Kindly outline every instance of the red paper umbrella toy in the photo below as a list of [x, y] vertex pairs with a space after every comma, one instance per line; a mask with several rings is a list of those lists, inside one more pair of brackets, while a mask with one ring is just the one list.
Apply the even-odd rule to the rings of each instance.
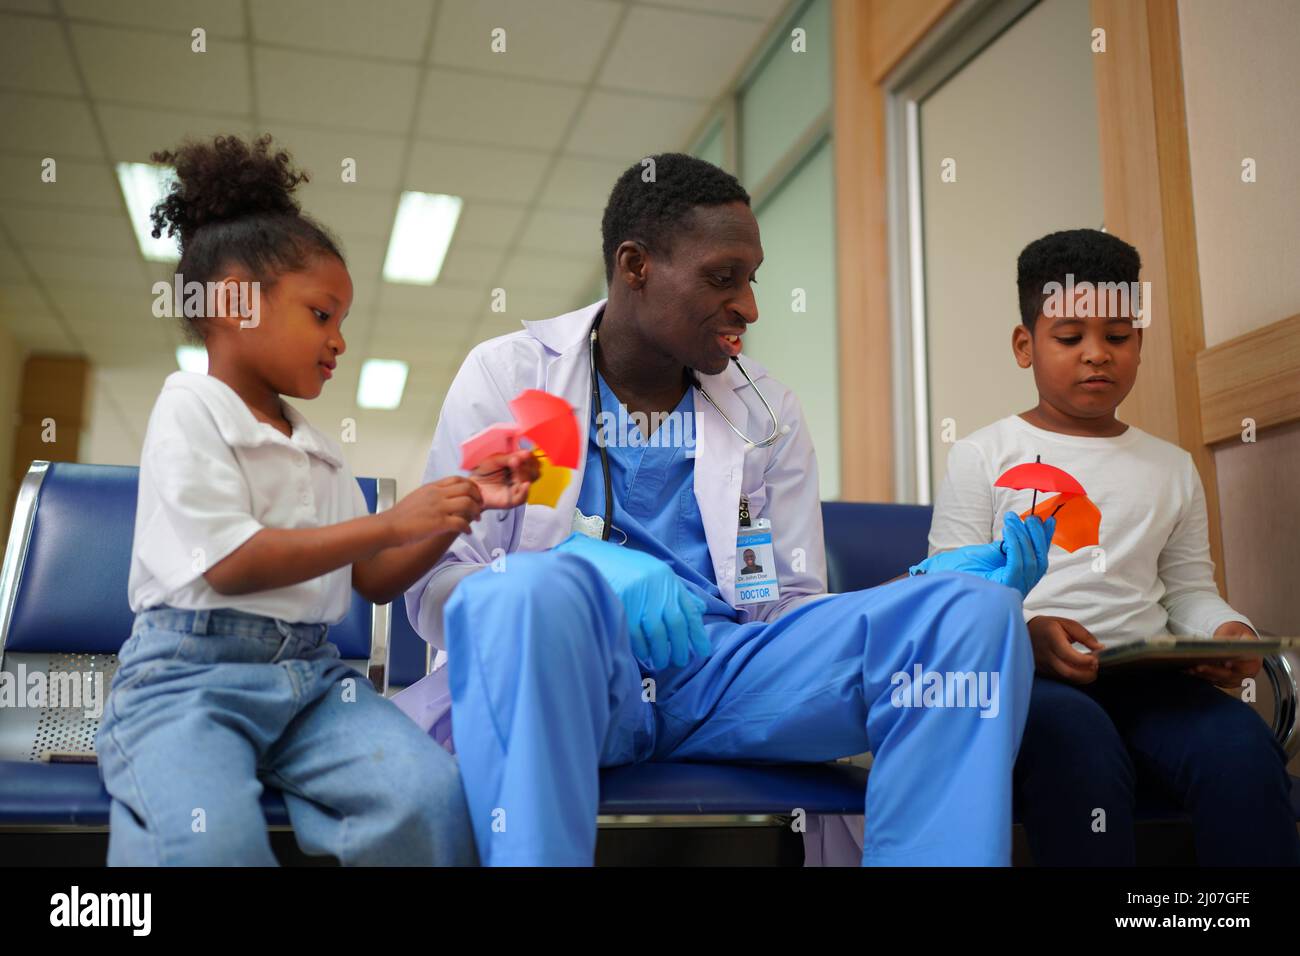
[[551, 464], [570, 469], [577, 467], [581, 437], [572, 408], [563, 399], [537, 389], [528, 389], [509, 402], [510, 409], [515, 418], [514, 423], [497, 423], [466, 439], [461, 445], [463, 470], [472, 470], [487, 456], [515, 451], [519, 446], [519, 438], [525, 438], [544, 451]]
[[1053, 516], [1057, 519], [1051, 543], [1073, 553], [1083, 547], [1098, 545], [1101, 512], [1087, 496], [1062, 494], [1044, 500], [1036, 505], [1036, 511], [1025, 511], [1020, 516], [1023, 520], [1035, 513], [1043, 520]]
[[1036, 507], [1037, 492], [1056, 492], [1060, 495], [1059, 504], [1063, 505], [1069, 498], [1086, 495], [1086, 491], [1077, 479], [1061, 468], [1041, 463], [1041, 455], [1037, 455], [1035, 463], [1026, 463], [1014, 466], [1003, 473], [995, 482], [995, 486], [1021, 490], [1033, 489], [1034, 493], [1031, 514]]
[[581, 437], [572, 407], [563, 399], [538, 389], [528, 389], [508, 403], [519, 427], [519, 434], [543, 450], [552, 463], [570, 469], [578, 467]]
[[519, 450], [521, 438], [528, 440], [534, 447], [532, 453], [539, 461], [539, 475], [529, 488], [528, 503], [554, 507], [578, 464], [582, 438], [573, 409], [561, 398], [536, 389], [528, 389], [508, 403], [515, 422], [494, 424], [468, 438], [461, 444], [462, 468], [467, 471], [475, 470], [487, 457]]

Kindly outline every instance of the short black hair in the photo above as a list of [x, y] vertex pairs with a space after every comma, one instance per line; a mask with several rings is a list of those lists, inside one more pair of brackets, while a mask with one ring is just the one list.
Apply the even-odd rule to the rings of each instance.
[[[344, 263], [339, 241], [323, 226], [302, 212], [293, 192], [300, 183], [309, 181], [308, 174], [294, 169], [290, 155], [282, 149], [272, 150], [270, 135], [263, 135], [250, 143], [236, 136], [218, 135], [209, 140], [187, 140], [175, 149], [152, 153], [151, 160], [175, 167], [176, 179], [166, 196], [151, 210], [152, 234], [157, 239], [163, 234], [180, 237], [181, 257], [177, 269], [187, 283], [216, 281], [230, 266], [240, 266], [269, 291], [281, 273], [302, 270], [314, 256], [329, 255]], [[182, 329], [191, 340], [201, 341], [205, 330], [202, 318], [184, 317]]]
[[750, 196], [734, 176], [704, 160], [681, 153], [662, 153], [639, 161], [622, 173], [612, 189], [602, 217], [602, 243], [607, 283], [612, 278], [615, 253], [621, 243], [628, 240], [640, 241], [651, 252], [667, 255], [675, 235], [692, 227], [691, 212], [697, 206], [713, 206], [736, 202], [750, 205]]
[[1017, 283], [1021, 321], [1032, 333], [1037, 318], [1042, 312], [1047, 295], [1045, 288], [1051, 281], [1065, 285], [1067, 274], [1073, 275], [1075, 283], [1136, 282], [1141, 268], [1140, 256], [1136, 248], [1115, 236], [1094, 229], [1077, 229], [1051, 233], [1028, 244], [1020, 253], [1017, 264]]

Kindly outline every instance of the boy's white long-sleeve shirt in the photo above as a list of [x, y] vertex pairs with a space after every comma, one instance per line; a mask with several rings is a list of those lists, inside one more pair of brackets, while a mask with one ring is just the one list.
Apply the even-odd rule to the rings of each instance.
[[[1226, 621], [1250, 622], [1220, 598], [1214, 581], [1203, 487], [1188, 452], [1131, 426], [1117, 437], [1088, 437], [1059, 434], [1032, 425], [1012, 415], [957, 441], [949, 452], [947, 473], [938, 492], [929, 538], [929, 553], [1000, 539], [1004, 513], [1029, 511], [1033, 492], [994, 487], [995, 480], [1012, 466], [1040, 459], [1075, 476], [1101, 513], [1099, 544], [1070, 553], [1055, 545], [1050, 550], [1048, 571], [1023, 602], [1026, 622], [1039, 614], [1076, 619], [1105, 644], [1166, 633], [1208, 637]], [[1055, 494], [1039, 492], [1039, 501]]]

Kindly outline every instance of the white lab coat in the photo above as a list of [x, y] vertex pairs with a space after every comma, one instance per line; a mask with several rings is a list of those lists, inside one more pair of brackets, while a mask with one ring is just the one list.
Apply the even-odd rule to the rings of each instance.
[[[798, 398], [750, 359], [741, 359], [787, 431], [771, 447], [749, 449], [705, 398], [695, 389], [696, 434], [694, 487], [722, 600], [734, 605], [739, 498], [748, 495], [751, 516], [771, 519], [780, 593], [779, 601], [741, 608], [741, 620], [770, 620], [826, 592], [826, 571], [815, 452]], [[591, 420], [591, 381], [588, 356], [589, 330], [604, 301], [551, 319], [524, 323], [524, 330], [481, 343], [466, 357], [445, 399], [423, 477], [425, 483], [459, 472], [461, 441], [492, 424], [513, 420], [507, 403], [525, 389], [538, 388], [565, 399], [575, 409], [585, 437]], [[530, 504], [508, 511], [487, 511], [406, 594], [408, 616], [423, 639], [443, 649], [443, 607], [456, 583], [508, 552], [548, 550], [569, 536], [587, 455], [585, 440], [578, 468], [554, 508]], [[770, 417], [733, 362], [721, 374], [699, 377], [712, 398], [746, 435], [760, 439], [770, 433]]]

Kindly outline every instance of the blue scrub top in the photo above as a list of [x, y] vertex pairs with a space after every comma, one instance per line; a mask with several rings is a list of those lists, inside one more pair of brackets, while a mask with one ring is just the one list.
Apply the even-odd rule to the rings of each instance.
[[[692, 388], [688, 388], [672, 415], [675, 420], [664, 423], [651, 437], [645, 437], [601, 375], [597, 374], [606, 423], [615, 415], [607, 449], [614, 502], [610, 542], [622, 543], [622, 533], [628, 537], [624, 545], [651, 555], [669, 564], [686, 586], [706, 603], [704, 615], [737, 620], [736, 610], [724, 602], [715, 579], [711, 557], [693, 485], [694, 461], [695, 416]], [[593, 403], [584, 479], [576, 507], [585, 515], [605, 516], [604, 483], [598, 440], [598, 424]]]

